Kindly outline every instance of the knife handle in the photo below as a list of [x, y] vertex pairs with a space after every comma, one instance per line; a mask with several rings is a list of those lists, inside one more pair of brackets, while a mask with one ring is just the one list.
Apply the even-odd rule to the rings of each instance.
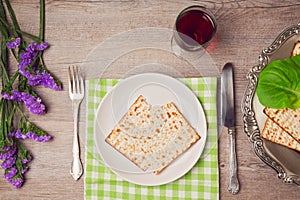
[[236, 138], [235, 129], [233, 128], [229, 128], [228, 131], [230, 142], [230, 176], [229, 180], [228, 189], [232, 194], [237, 194], [239, 191], [239, 183], [237, 173], [237, 165], [236, 146], [235, 141], [236, 143]]

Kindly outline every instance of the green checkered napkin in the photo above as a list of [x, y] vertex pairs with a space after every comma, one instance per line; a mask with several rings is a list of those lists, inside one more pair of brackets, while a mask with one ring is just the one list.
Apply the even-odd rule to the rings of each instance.
[[219, 199], [219, 185], [218, 162], [218, 147], [216, 98], [217, 78], [213, 77], [207, 78], [186, 78], [182, 80], [191, 88], [198, 97], [205, 111], [208, 127], [208, 135], [206, 145], [201, 157], [194, 167], [185, 175], [177, 180], [165, 185], [157, 186], [141, 186], [123, 180], [115, 174], [108, 168], [104, 165], [97, 151], [94, 141], [94, 116], [99, 104], [105, 95], [119, 81], [115, 79], [92, 79], [86, 81], [87, 91], [87, 122], [86, 129], [87, 133], [86, 144], [85, 184], [85, 199], [132, 199], [136, 200], [143, 199], [187, 199]]

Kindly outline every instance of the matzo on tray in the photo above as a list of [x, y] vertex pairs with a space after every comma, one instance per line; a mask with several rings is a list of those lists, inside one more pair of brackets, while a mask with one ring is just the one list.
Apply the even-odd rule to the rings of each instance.
[[283, 129], [294, 138], [298, 142], [300, 142], [300, 108], [295, 110], [286, 108], [282, 109], [275, 109], [266, 107], [264, 110], [265, 114]]
[[261, 134], [262, 137], [270, 141], [295, 150], [300, 151], [300, 143], [299, 143], [290, 135], [279, 126], [273, 121], [269, 118], [268, 118], [265, 123], [264, 129], [263, 130]]

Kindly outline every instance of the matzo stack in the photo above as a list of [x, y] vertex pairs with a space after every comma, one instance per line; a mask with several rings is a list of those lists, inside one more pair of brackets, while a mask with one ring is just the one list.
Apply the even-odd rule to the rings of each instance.
[[265, 114], [289, 134], [296, 140], [299, 142], [300, 142], [300, 108], [295, 110], [286, 108], [282, 109], [275, 109], [266, 107], [264, 110]]
[[300, 151], [300, 143], [299, 143], [291, 136], [286, 132], [279, 126], [269, 118], [268, 118], [265, 123], [264, 129], [263, 130], [261, 134], [262, 137], [270, 141], [284, 146], [295, 150]]
[[127, 112], [115, 126], [106, 139], [107, 144], [108, 143], [143, 170], [152, 170], [155, 174], [159, 173], [180, 155], [192, 146], [196, 142], [201, 138], [194, 129], [189, 124], [175, 106], [173, 102], [159, 107], [151, 107], [142, 96], [139, 96], [137, 100], [131, 105]]

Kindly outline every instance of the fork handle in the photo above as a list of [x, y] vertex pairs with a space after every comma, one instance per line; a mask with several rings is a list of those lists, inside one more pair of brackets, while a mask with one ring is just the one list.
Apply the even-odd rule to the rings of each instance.
[[80, 160], [80, 156], [78, 136], [78, 118], [79, 104], [73, 104], [73, 110], [74, 126], [73, 145], [73, 152], [72, 150], [73, 156], [73, 161], [72, 161], [70, 173], [75, 180], [78, 180], [82, 174], [83, 170], [82, 165]]

